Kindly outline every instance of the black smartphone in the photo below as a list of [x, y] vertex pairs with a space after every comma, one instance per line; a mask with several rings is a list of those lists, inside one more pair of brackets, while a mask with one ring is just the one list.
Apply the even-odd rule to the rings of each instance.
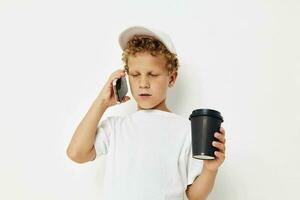
[[127, 83], [126, 78], [125, 76], [120, 77], [122, 78], [116, 79], [113, 81], [113, 86], [114, 94], [118, 104], [120, 104], [127, 93], [128, 91]]

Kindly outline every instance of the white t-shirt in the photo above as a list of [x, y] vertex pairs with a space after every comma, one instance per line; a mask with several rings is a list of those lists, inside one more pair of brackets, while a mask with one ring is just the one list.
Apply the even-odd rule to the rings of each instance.
[[196, 177], [201, 173], [203, 162], [204, 161], [192, 158], [191, 137], [191, 127], [190, 120], [176, 114], [156, 109], [150, 110], [140, 110], [126, 116], [111, 116], [101, 121], [97, 129], [97, 134], [95, 140], [96, 159], [102, 155], [106, 155], [106, 162], [104, 178], [103, 199], [108, 200], [180, 200], [187, 199], [185, 191], [188, 185], [193, 183]]

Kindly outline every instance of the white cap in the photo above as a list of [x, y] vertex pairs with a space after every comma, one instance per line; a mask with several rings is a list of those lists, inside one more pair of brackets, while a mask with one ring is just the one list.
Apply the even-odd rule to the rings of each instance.
[[170, 37], [166, 34], [161, 31], [152, 28], [146, 27], [148, 28], [141, 26], [133, 26], [126, 29], [122, 32], [120, 33], [119, 38], [119, 43], [122, 49], [124, 50], [126, 47], [128, 41], [135, 35], [142, 35], [154, 37], [156, 39], [157, 39], [163, 43], [170, 52], [176, 54], [176, 50], [172, 42]]

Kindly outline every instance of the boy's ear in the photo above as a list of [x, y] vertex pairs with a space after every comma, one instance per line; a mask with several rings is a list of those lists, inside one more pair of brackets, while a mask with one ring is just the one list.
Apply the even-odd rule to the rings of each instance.
[[176, 80], [178, 72], [177, 74], [177, 71], [173, 71], [170, 75], [169, 85], [171, 88], [174, 84]]

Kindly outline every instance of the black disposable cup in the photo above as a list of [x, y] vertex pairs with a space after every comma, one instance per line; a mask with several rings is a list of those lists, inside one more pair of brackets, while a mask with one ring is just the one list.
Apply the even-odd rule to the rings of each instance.
[[214, 152], [219, 150], [219, 149], [213, 146], [212, 143], [214, 141], [219, 141], [214, 135], [215, 132], [219, 132], [219, 130], [223, 121], [223, 118], [219, 112], [215, 110], [209, 109], [197, 109], [192, 112], [192, 113], [189, 118], [191, 122], [192, 140], [192, 152], [193, 158], [197, 159], [206, 160], [211, 160], [216, 158]]

